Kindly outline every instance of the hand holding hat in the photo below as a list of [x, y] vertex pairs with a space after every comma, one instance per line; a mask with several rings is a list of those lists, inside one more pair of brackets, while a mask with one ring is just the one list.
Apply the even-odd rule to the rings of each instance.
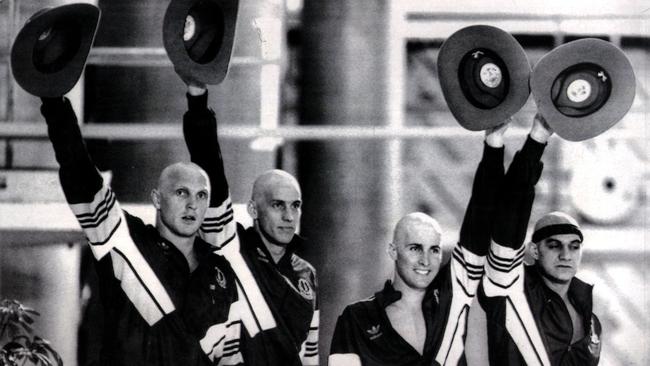
[[588, 38], [570, 42], [558, 47], [547, 54], [534, 66], [530, 81], [533, 96], [540, 112], [559, 136], [570, 141], [581, 141], [597, 136], [615, 125], [630, 110], [635, 94], [635, 77], [631, 64], [623, 52], [611, 43], [598, 39]]

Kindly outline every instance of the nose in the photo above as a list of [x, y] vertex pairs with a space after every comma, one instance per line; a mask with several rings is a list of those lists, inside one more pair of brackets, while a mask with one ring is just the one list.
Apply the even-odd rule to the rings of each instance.
[[197, 200], [194, 197], [190, 196], [187, 200], [186, 207], [192, 209], [196, 209], [197, 206], [196, 205]]
[[286, 208], [288, 209], [283, 210], [283, 214], [282, 218], [286, 221], [288, 222], [292, 222], [294, 219], [294, 214], [291, 208]]
[[570, 252], [568, 247], [567, 246], [563, 246], [560, 252], [559, 258], [562, 260], [570, 260]]
[[430, 262], [429, 254], [425, 253], [423, 253], [420, 258], [420, 264], [424, 266], [428, 266]]

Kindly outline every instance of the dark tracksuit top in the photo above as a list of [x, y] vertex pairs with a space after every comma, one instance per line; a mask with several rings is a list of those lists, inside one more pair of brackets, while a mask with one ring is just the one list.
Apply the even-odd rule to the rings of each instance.
[[[245, 365], [318, 365], [318, 332], [319, 318], [316, 273], [313, 267], [294, 253], [296, 248], [304, 241], [296, 235], [282, 258], [276, 265], [253, 228], [245, 229], [234, 221], [231, 214], [223, 214], [206, 217], [206, 222], [224, 223], [224, 230], [230, 239], [224, 241], [218, 252], [229, 260], [235, 272], [243, 295], [239, 298], [246, 301], [241, 310], [244, 314], [241, 319], [244, 326], [241, 332], [240, 348]], [[210, 177], [213, 198], [231, 205], [218, 140], [216, 116], [207, 106], [207, 92], [200, 96], [188, 96], [188, 110], [184, 117], [184, 133], [192, 161], [202, 167]], [[214, 280], [215, 275], [208, 275]]]
[[461, 228], [459, 244], [454, 248], [450, 262], [441, 267], [440, 271], [427, 290], [422, 306], [426, 324], [426, 339], [422, 356], [392, 328], [385, 311], [386, 306], [400, 299], [401, 294], [393, 289], [391, 283], [387, 282], [383, 290], [369, 298], [348, 306], [338, 319], [332, 341], [329, 364], [333, 366], [416, 365], [448, 365], [465, 364], [464, 347], [469, 309], [483, 273], [483, 267], [490, 241], [496, 200], [504, 175], [503, 159], [504, 148], [494, 149], [485, 144], [482, 160], [477, 168], [472, 189], [472, 193]]
[[[47, 122], [49, 135], [60, 167], [60, 181], [67, 200], [86, 236], [96, 261], [101, 300], [104, 310], [104, 322], [100, 360], [101, 365], [199, 365], [210, 364], [198, 340], [187, 327], [183, 314], [185, 299], [193, 280], [185, 257], [174, 245], [161, 237], [156, 229], [122, 210], [111, 188], [105, 184], [87, 153], [74, 112], [68, 100], [61, 98], [43, 99], [42, 113]], [[233, 271], [227, 261], [211, 253], [212, 247], [202, 239], [196, 238], [194, 244], [200, 268], [208, 262], [224, 275], [225, 284], [214, 292], [218, 298], [215, 322], [223, 323], [227, 321], [237, 297]]]
[[571, 345], [573, 329], [570, 315], [561, 297], [545, 285], [536, 266], [524, 266], [523, 259], [525, 250], [524, 241], [535, 193], [535, 185], [541, 174], [543, 165], [540, 161], [545, 145], [528, 138], [524, 147], [515, 157], [508, 173], [496, 217], [493, 239], [486, 266], [486, 275], [480, 287], [478, 298], [486, 314], [490, 365], [597, 365], [599, 357], [601, 324], [592, 312], [592, 301], [591, 286], [575, 278], [571, 281], [568, 294], [571, 301], [583, 320], [585, 337]]

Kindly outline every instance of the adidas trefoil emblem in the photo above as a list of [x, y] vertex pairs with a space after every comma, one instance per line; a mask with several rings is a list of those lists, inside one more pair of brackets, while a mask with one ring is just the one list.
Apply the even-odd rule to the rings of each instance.
[[370, 340], [373, 340], [379, 337], [383, 334], [380, 329], [380, 325], [378, 324], [379, 325], [371, 326], [371, 328], [366, 330], [370, 337]]

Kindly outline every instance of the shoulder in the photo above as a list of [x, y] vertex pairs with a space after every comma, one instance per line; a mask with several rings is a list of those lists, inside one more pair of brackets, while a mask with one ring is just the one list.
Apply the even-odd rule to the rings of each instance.
[[291, 258], [291, 263], [294, 270], [294, 271], [299, 272], [308, 272], [314, 276], [316, 276], [316, 269], [307, 261], [294, 253]]

